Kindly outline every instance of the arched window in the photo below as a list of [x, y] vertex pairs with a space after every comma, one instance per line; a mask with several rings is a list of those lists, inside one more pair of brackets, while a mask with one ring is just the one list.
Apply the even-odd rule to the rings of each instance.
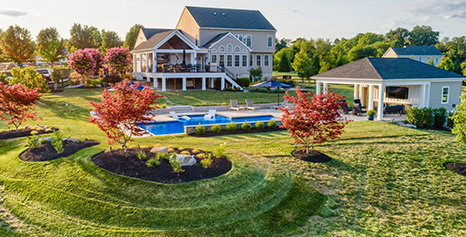
[[212, 49], [212, 53], [217, 53], [217, 49]]
[[220, 54], [221, 53], [225, 53], [225, 47], [224, 46], [220, 46], [219, 49]]
[[240, 47], [238, 46], [236, 46], [234, 50], [235, 53], [240, 53], [241, 51]]
[[232, 44], [228, 44], [227, 47], [227, 53], [233, 53], [233, 45]]

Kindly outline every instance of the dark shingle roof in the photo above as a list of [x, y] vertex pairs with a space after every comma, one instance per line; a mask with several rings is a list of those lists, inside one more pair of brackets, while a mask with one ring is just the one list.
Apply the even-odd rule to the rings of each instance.
[[397, 55], [423, 55], [444, 55], [434, 46], [406, 46], [404, 47], [392, 47], [392, 48]]
[[158, 29], [142, 28], [142, 30], [144, 34], [148, 40], [136, 46], [133, 50], [148, 49], [152, 48], [155, 46], [164, 39], [175, 30], [171, 29]]
[[201, 47], [208, 48], [212, 45], [214, 44], [228, 34], [228, 32], [220, 34], [217, 35]]
[[219, 8], [211, 8], [199, 7], [187, 6], [186, 8], [191, 14], [197, 23], [201, 28], [215, 28], [238, 29], [245, 29], [268, 30], [276, 31], [272, 24], [264, 17], [260, 11], [256, 10], [225, 9]]
[[431, 65], [420, 62], [407, 58], [365, 58], [360, 60], [344, 65], [320, 74], [313, 76], [313, 77], [336, 78], [372, 79], [379, 79], [383, 80], [392, 79], [419, 79], [426, 78], [424, 79], [433, 78], [464, 78], [462, 75], [442, 69], [436, 67]]

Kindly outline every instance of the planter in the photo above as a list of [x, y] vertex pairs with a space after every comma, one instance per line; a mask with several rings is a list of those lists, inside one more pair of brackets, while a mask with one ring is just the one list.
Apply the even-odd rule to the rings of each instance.
[[368, 115], [368, 120], [373, 121], [374, 119], [374, 115]]
[[315, 163], [325, 163], [331, 161], [331, 157], [327, 156], [327, 155], [315, 150], [310, 150], [309, 153], [305, 153], [304, 151], [300, 150], [296, 150], [291, 153], [292, 156], [301, 160], [310, 162]]

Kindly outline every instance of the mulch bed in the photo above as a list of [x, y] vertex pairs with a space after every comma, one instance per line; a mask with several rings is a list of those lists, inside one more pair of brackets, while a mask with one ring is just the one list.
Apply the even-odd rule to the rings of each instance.
[[461, 175], [466, 176], [466, 163], [443, 163], [444, 167], [449, 170]]
[[210, 131], [208, 131], [203, 135], [197, 135], [196, 133], [190, 134], [189, 135], [189, 136], [200, 137], [206, 137], [221, 136], [225, 135], [242, 134], [258, 133], [269, 132], [286, 130], [285, 128], [281, 128], [277, 127], [276, 129], [265, 128], [261, 130], [254, 128], [252, 128], [252, 130], [248, 132], [246, 132], [241, 129], [240, 128], [235, 131], [237, 132], [231, 133], [225, 130], [223, 130], [219, 133], [217, 134]]
[[82, 149], [100, 144], [95, 141], [90, 140], [86, 140], [82, 142], [67, 141], [63, 141], [63, 145], [64, 151], [58, 155], [50, 142], [48, 142], [41, 144], [36, 148], [31, 148], [22, 153], [19, 158], [24, 161], [33, 162], [48, 161], [72, 155]]
[[54, 131], [59, 130], [58, 128], [51, 127], [52, 131], [45, 132], [47, 131], [43, 130], [35, 130], [28, 128], [26, 128], [18, 129], [18, 131], [14, 130], [14, 129], [1, 132], [0, 133], [0, 140], [5, 139], [9, 139], [21, 137], [30, 136], [32, 131], [36, 131], [39, 133], [36, 135], [51, 133]]
[[316, 163], [325, 163], [331, 161], [331, 157], [327, 156], [327, 155], [315, 150], [310, 150], [306, 155], [305, 151], [300, 150], [296, 150], [291, 153], [293, 157], [306, 161]]
[[[173, 184], [205, 179], [216, 177], [226, 173], [232, 169], [232, 163], [224, 156], [217, 158], [213, 158], [213, 161], [210, 167], [206, 168], [202, 167], [199, 158], [195, 158], [197, 162], [192, 166], [183, 166], [184, 171], [178, 174], [173, 171], [172, 167], [167, 159], [161, 159], [159, 166], [149, 167], [145, 164], [147, 159], [156, 158], [156, 154], [150, 152], [151, 148], [131, 148], [126, 154], [123, 149], [101, 153], [92, 158], [92, 161], [99, 167], [120, 175], [137, 178], [144, 180], [168, 184]], [[146, 154], [146, 159], [142, 160], [138, 159], [137, 153], [143, 150]], [[191, 152], [192, 152], [192, 149], [185, 149]], [[177, 149], [175, 153], [180, 153]], [[201, 151], [198, 153], [206, 153]]]
[[51, 89], [51, 93], [60, 93], [65, 91], [62, 89], [56, 89], [58, 90]]

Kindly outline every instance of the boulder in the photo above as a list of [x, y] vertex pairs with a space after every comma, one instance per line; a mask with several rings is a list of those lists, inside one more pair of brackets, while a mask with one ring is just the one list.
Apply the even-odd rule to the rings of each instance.
[[195, 164], [196, 164], [196, 159], [191, 155], [183, 155], [179, 154], [175, 157], [181, 162], [181, 166], [191, 166]]

